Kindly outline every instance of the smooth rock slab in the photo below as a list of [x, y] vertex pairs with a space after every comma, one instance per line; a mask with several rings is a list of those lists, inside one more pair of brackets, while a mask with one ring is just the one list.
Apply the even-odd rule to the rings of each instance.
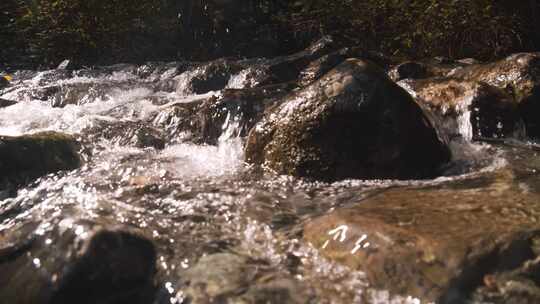
[[[490, 282], [490, 276], [520, 269], [535, 259], [539, 253], [534, 249], [540, 238], [540, 193], [529, 192], [513, 181], [513, 172], [503, 170], [490, 177], [484, 177], [456, 182], [446, 186], [419, 189], [409, 188], [392, 188], [349, 207], [336, 210], [309, 222], [305, 226], [304, 237], [327, 257], [366, 273], [373, 287], [389, 290], [395, 294], [410, 295], [438, 303], [464, 303], [474, 291]], [[532, 279], [535, 292], [540, 291], [540, 280]], [[535, 298], [534, 292], [528, 296]]]

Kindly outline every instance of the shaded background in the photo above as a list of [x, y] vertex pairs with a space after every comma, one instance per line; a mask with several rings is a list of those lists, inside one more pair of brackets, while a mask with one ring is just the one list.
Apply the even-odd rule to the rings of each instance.
[[324, 34], [331, 34], [343, 45], [358, 45], [390, 55], [411, 58], [442, 56], [453, 58], [474, 57], [480, 59], [491, 59], [515, 52], [538, 50], [540, 45], [539, 1], [533, 0], [452, 0], [446, 1], [424, 0], [301, 0], [295, 1], [277, 0], [1, 0], [0, 5], [0, 68], [5, 69], [21, 67], [52, 67], [65, 59], [71, 59], [82, 65], [105, 64], [121, 62], [139, 62], [153, 60], [206, 60], [225, 56], [244, 57], [273, 56], [294, 52]]

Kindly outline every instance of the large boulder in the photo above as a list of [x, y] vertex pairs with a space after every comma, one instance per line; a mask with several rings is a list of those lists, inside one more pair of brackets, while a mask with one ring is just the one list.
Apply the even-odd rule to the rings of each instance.
[[43, 175], [63, 170], [76, 169], [80, 164], [80, 159], [78, 153], [79, 146], [76, 140], [71, 136], [53, 132], [43, 132], [34, 134], [15, 137], [5, 136], [0, 136], [0, 187], [8, 185], [21, 185]]
[[[151, 303], [155, 291], [153, 279], [156, 269], [155, 263], [156, 257], [155, 249], [152, 243], [134, 231], [112, 227], [106, 227], [94, 222], [65, 218], [57, 226], [26, 222], [0, 232], [0, 296], [3, 302], [17, 304], [118, 303]], [[50, 227], [54, 229], [43, 229], [38, 227]]]
[[418, 79], [405, 79], [397, 83], [408, 91], [418, 103], [428, 108], [431, 112], [436, 114], [446, 134], [452, 137], [460, 136], [468, 140], [488, 138], [497, 138], [519, 136], [522, 129], [522, 124], [517, 105], [512, 97], [506, 91], [486, 83], [469, 80], [458, 81], [454, 79], [442, 78]]
[[372, 287], [391, 291], [395, 294], [416, 296], [424, 301], [444, 304], [465, 303], [473, 295], [483, 303], [540, 303], [540, 278], [538, 274], [538, 259], [540, 255], [540, 216], [539, 191], [523, 191], [528, 183], [537, 184], [535, 177], [522, 178], [505, 169], [492, 174], [441, 186], [418, 188], [394, 188], [383, 191], [349, 207], [343, 207], [313, 220], [305, 225], [304, 238], [320, 251], [324, 256], [365, 273]]
[[246, 160], [251, 163], [260, 164], [279, 173], [325, 180], [335, 180], [347, 178], [394, 178], [403, 179], [432, 177], [438, 175], [438, 168], [449, 160], [450, 152], [420, 108], [406, 91], [399, 87], [388, 78], [384, 72], [369, 62], [357, 59], [348, 59], [313, 84], [288, 96], [285, 101], [267, 112], [262, 120], [251, 131], [248, 137], [246, 147]]

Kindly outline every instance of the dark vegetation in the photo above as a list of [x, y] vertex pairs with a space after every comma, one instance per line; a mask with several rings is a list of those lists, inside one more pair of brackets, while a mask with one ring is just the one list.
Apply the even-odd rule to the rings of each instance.
[[340, 43], [360, 45], [390, 55], [410, 58], [444, 56], [452, 58], [472, 57], [489, 60], [512, 52], [537, 50], [540, 45], [540, 23], [538, 14], [540, 0], [450, 0], [446, 1], [428, 0], [199, 0], [1, 0], [0, 5], [0, 37], [2, 44], [0, 51], [0, 63], [49, 66], [57, 64], [64, 59], [75, 59], [82, 64], [100, 64], [116, 62], [133, 62], [149, 60], [174, 60], [180, 58], [202, 60], [226, 56], [252, 57], [257, 56], [272, 56], [297, 50], [324, 34], [332, 34]]

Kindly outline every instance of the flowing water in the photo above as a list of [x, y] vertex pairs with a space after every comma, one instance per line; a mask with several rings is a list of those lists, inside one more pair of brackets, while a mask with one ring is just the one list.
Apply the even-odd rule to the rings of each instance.
[[[82, 142], [83, 167], [75, 170], [48, 175], [19, 190], [16, 196], [0, 200], [2, 209], [17, 209], [17, 215], [0, 221], [0, 233], [26, 221], [39, 223], [31, 233], [45, 237], [55, 229], [72, 229], [81, 239], [85, 237], [85, 227], [76, 224], [81, 220], [92, 220], [111, 226], [138, 228], [156, 244], [160, 287], [159, 303], [182, 303], [184, 297], [182, 273], [193, 266], [202, 256], [220, 252], [233, 252], [250, 257], [269, 272], [281, 274], [298, 282], [315, 303], [420, 303], [419, 299], [406, 296], [391, 296], [387, 291], [371, 289], [363, 274], [326, 259], [301, 237], [303, 224], [330, 210], [359, 202], [364, 198], [389, 188], [424, 185], [436, 187], [459, 180], [473, 180], [506, 167], [519, 166], [521, 170], [535, 172], [538, 159], [534, 144], [525, 142], [497, 143], [472, 143], [465, 141], [451, 143], [455, 161], [447, 176], [425, 181], [348, 180], [332, 183], [323, 183], [257, 172], [243, 162], [243, 138], [238, 136], [243, 125], [242, 118], [229, 114], [216, 145], [196, 144], [183, 140], [182, 134], [174, 134], [175, 121], [163, 118], [163, 110], [172, 104], [188, 102], [221, 94], [218, 90], [199, 95], [191, 93], [187, 84], [194, 71], [179, 72], [172, 63], [139, 66], [121, 65], [98, 69], [86, 69], [70, 72], [59, 70], [37, 72], [21, 71], [14, 74], [12, 85], [0, 92], [0, 98], [18, 100], [18, 104], [0, 110], [0, 135], [19, 135], [51, 130], [72, 134]], [[173, 135], [162, 150], [138, 147], [125, 139], [130, 125], [141, 125], [162, 130]], [[252, 71], [243, 70], [229, 79], [227, 87], [240, 88], [252, 84], [246, 75]], [[36, 269], [41, 267], [40, 258], [34, 258]], [[534, 181], [523, 187], [537, 187]], [[53, 87], [55, 94], [47, 94]]]

